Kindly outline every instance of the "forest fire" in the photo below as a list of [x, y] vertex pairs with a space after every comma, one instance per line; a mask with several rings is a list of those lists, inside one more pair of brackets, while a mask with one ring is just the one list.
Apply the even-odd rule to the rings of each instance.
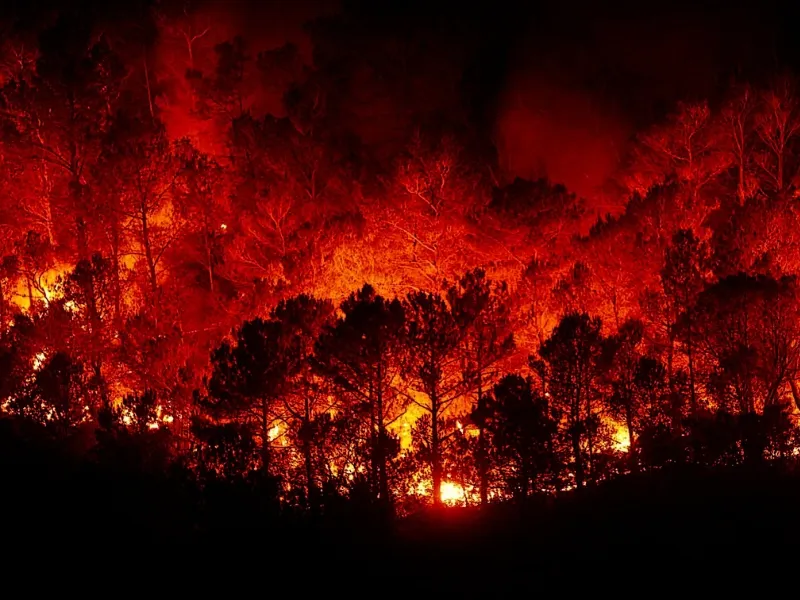
[[[482, 506], [588, 488], [617, 477], [688, 465], [712, 468], [779, 463], [797, 455], [800, 365], [800, 246], [797, 241], [800, 186], [800, 80], [786, 72], [736, 85], [705, 101], [671, 102], [669, 113], [632, 119], [640, 129], [617, 152], [582, 169], [603, 185], [551, 181], [544, 166], [525, 178], [507, 165], [532, 162], [497, 145], [528, 109], [515, 102], [510, 114], [475, 116], [502, 106], [508, 90], [496, 90], [496, 99], [466, 98], [481, 73], [471, 41], [458, 52], [425, 30], [401, 39], [392, 32], [375, 32], [348, 13], [314, 21], [302, 43], [270, 45], [209, 21], [207, 6], [155, 1], [129, 22], [59, 11], [36, 20], [16, 19], [0, 49], [0, 395], [3, 419], [34, 425], [99, 459], [190, 477], [199, 489], [269, 490], [281, 510], [317, 515], [352, 500], [391, 515], [406, 515], [421, 506]], [[554, 124], [538, 116], [524, 127], [554, 136]], [[555, 171], [568, 179], [579, 169], [554, 156]], [[552, 85], [540, 100], [555, 103]]]

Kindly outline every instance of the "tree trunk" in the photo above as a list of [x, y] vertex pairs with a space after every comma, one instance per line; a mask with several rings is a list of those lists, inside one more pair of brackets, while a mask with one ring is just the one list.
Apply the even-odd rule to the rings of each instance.
[[6, 302], [2, 287], [2, 281], [0, 281], [0, 338], [5, 331], [6, 327]]
[[[319, 510], [319, 495], [317, 489], [314, 472], [312, 452], [311, 451], [311, 443], [308, 439], [303, 441], [303, 451], [307, 483], [307, 490], [309, 506], [312, 514], [318, 514]], [[304, 425], [308, 427], [308, 421]]]
[[28, 295], [29, 302], [28, 313], [31, 314], [34, 308], [34, 301], [33, 292], [32, 277], [26, 274], [26, 279]]
[[673, 328], [670, 324], [668, 328], [667, 374], [670, 400], [670, 410], [671, 424], [674, 432], [680, 431], [680, 423], [681, 417], [677, 391], [675, 386], [674, 373], [674, 339]]
[[266, 402], [265, 401], [262, 411], [262, 446], [261, 450], [262, 466], [262, 470], [265, 476], [269, 477], [270, 463], [270, 454], [269, 423], [268, 411]]
[[626, 425], [629, 438], [629, 445], [628, 452], [632, 470], [637, 470], [637, 467], [634, 449], [635, 440], [634, 437], [633, 414], [632, 408], [629, 404], [633, 401], [629, 399], [628, 406], [626, 406]]
[[112, 260], [113, 276], [114, 312], [114, 324], [116, 329], [121, 329], [121, 304], [122, 300], [121, 295], [120, 262], [119, 258], [120, 248], [120, 236], [118, 219], [114, 218], [111, 228], [111, 242]]
[[792, 395], [796, 406], [799, 411], [800, 409], [800, 393], [798, 390], [797, 383], [792, 375], [789, 379]]
[[[480, 503], [482, 507], [488, 505], [488, 456], [485, 432], [485, 402], [482, 391], [482, 374], [479, 369], [478, 376], [478, 400], [477, 404], [479, 415], [479, 429], [477, 459], [477, 464], [479, 479], [479, 483]], [[478, 360], [480, 361], [480, 355]]]
[[526, 500], [529, 494], [530, 486], [530, 470], [526, 460], [523, 459], [521, 462], [520, 473], [520, 497], [523, 502]]
[[581, 454], [580, 441], [580, 435], [577, 424], [573, 424], [573, 430], [571, 434], [572, 447], [575, 463], [575, 475], [576, 487], [579, 489], [583, 488], [584, 484], [584, 477], [583, 462]]
[[144, 248], [148, 271], [150, 286], [155, 299], [157, 296], [158, 286], [157, 283], [157, 276], [155, 262], [153, 256], [151, 243], [149, 233], [149, 226], [146, 209], [142, 204], [141, 211], [142, 237], [142, 244]]
[[214, 283], [213, 262], [213, 257], [212, 246], [209, 233], [208, 232], [208, 228], [206, 228], [205, 235], [206, 256], [207, 264], [207, 269], [210, 291], [213, 296], [215, 290]]
[[374, 381], [370, 381], [369, 393], [370, 407], [370, 440], [371, 444], [370, 451], [370, 475], [369, 488], [373, 499], [377, 500], [380, 494], [379, 489], [379, 455], [378, 426], [377, 403], [375, 397]]
[[745, 163], [744, 156], [743, 152], [740, 152], [739, 169], [738, 193], [739, 197], [740, 205], [744, 206], [745, 200]]
[[584, 487], [585, 479], [584, 468], [580, 445], [581, 437], [580, 433], [581, 411], [580, 382], [576, 394], [575, 403], [573, 410], [573, 423], [572, 440], [573, 452], [575, 460], [575, 469], [576, 485], [578, 489]]
[[488, 505], [488, 489], [489, 485], [488, 478], [488, 455], [485, 428], [482, 423], [479, 429], [478, 446], [478, 464], [480, 503], [482, 507]]
[[303, 452], [307, 482], [307, 492], [309, 507], [311, 511], [312, 515], [317, 515], [320, 509], [318, 489], [316, 485], [316, 480], [312, 452], [311, 419], [311, 409], [308, 398], [309, 391], [307, 385], [304, 400], [304, 417], [302, 425], [305, 434], [303, 437]]
[[441, 507], [442, 502], [441, 495], [442, 474], [440, 450], [440, 444], [438, 422], [438, 414], [439, 410], [437, 394], [434, 390], [431, 399], [431, 412], [432, 416], [431, 433], [431, 462], [433, 494], [433, 501], [434, 507]]
[[691, 336], [690, 334], [687, 347], [687, 352], [689, 371], [690, 395], [690, 399], [692, 416], [696, 416], [697, 408], [695, 386], [694, 365], [692, 347]]
[[379, 497], [381, 504], [388, 508], [390, 503], [389, 496], [389, 488], [387, 466], [387, 460], [385, 448], [386, 438], [385, 423], [383, 401], [383, 391], [381, 367], [379, 363], [378, 368], [377, 393], [376, 399], [377, 404], [378, 444], [376, 450], [377, 452]]
[[145, 46], [143, 62], [145, 79], [145, 81], [149, 108], [151, 119], [155, 120], [155, 116], [153, 98], [150, 81], [149, 74], [149, 70], [148, 66], [147, 57], [146, 47]]
[[76, 229], [77, 235], [76, 234], [78, 255], [79, 260], [89, 260], [88, 238], [85, 220], [79, 215], [76, 219]]
[[591, 389], [586, 389], [586, 399], [587, 415], [585, 432], [587, 439], [588, 460], [587, 461], [588, 473], [587, 473], [589, 481], [593, 481], [595, 476], [594, 467], [594, 460], [593, 447], [594, 436], [591, 427], [592, 410], [591, 393]]

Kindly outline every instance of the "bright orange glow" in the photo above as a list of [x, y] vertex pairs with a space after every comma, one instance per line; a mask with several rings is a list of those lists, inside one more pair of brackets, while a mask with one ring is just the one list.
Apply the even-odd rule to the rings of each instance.
[[[55, 267], [47, 270], [39, 275], [28, 278], [24, 277], [19, 278], [13, 298], [13, 302], [23, 311], [30, 312], [31, 299], [36, 303], [48, 303], [59, 298], [58, 284], [63, 277], [72, 271], [72, 265], [61, 263]], [[68, 302], [65, 308], [72, 311], [75, 307], [73, 302]]]
[[613, 427], [612, 441], [612, 445], [614, 449], [620, 452], [628, 452], [630, 448], [630, 436], [627, 427], [621, 424], [609, 421], [610, 426]]
[[39, 352], [34, 356], [33, 365], [33, 371], [39, 371], [42, 367], [46, 359], [46, 354], [43, 352]]
[[[440, 498], [443, 504], [447, 506], [464, 506], [477, 504], [480, 500], [476, 489], [471, 486], [464, 486], [449, 480], [445, 480], [441, 483]], [[418, 482], [413, 491], [416, 495], [430, 498], [432, 494], [432, 483], [429, 479]]]
[[464, 504], [466, 494], [463, 487], [450, 481], [444, 481], [441, 486], [440, 498], [443, 503], [451, 506]]

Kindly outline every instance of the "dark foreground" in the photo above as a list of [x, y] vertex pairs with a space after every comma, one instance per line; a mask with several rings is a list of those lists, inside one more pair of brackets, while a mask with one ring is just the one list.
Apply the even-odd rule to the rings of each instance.
[[794, 564], [799, 540], [800, 475], [767, 467], [721, 471], [686, 469], [626, 477], [556, 499], [530, 501], [526, 506], [503, 504], [485, 510], [455, 509], [416, 515], [386, 526], [356, 507], [342, 508], [335, 516], [313, 522], [295, 515], [276, 515], [257, 507], [252, 494], [199, 500], [195, 491], [170, 479], [138, 475], [84, 461], [77, 462], [15, 440], [2, 439], [0, 445], [0, 498], [5, 576], [29, 578], [66, 572], [65, 586], [89, 580], [127, 586], [172, 586], [209, 592], [213, 585], [266, 586], [282, 597], [316, 592], [425, 597], [434, 590], [455, 597], [471, 597], [482, 591], [521, 590], [543, 585], [611, 588], [658, 582], [665, 585], [721, 577], [728, 580], [758, 573], [777, 574]]

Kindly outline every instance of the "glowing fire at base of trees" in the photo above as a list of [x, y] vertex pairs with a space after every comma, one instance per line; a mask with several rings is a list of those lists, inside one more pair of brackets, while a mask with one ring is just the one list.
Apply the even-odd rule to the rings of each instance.
[[[442, 503], [446, 506], [474, 506], [480, 504], [480, 497], [476, 490], [467, 488], [459, 484], [446, 480], [441, 483], [440, 498]], [[430, 498], [432, 494], [432, 486], [431, 482], [426, 482], [418, 485], [415, 491], [417, 495], [427, 498]]]

